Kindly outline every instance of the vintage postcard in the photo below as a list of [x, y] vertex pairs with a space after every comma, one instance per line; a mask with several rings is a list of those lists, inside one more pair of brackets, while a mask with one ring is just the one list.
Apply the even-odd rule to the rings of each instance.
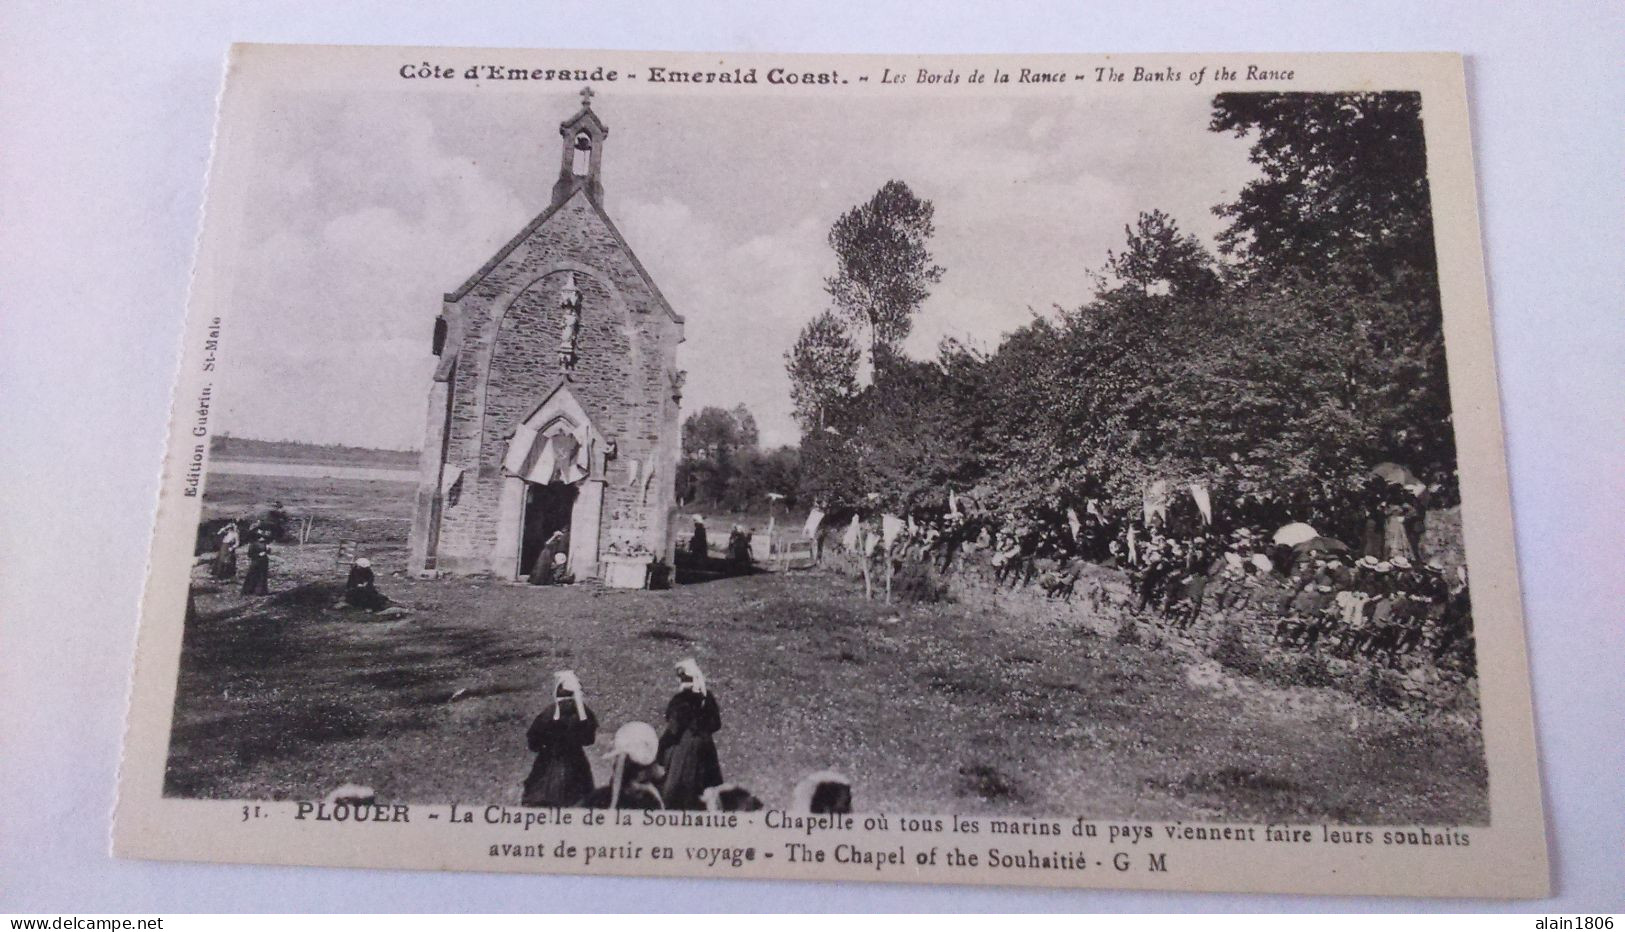
[[1450, 54], [892, 57], [241, 45], [229, 53], [146, 595], [113, 844], [123, 857], [454, 870], [1531, 898], [1549, 889], [1544, 827], [1461, 58]]

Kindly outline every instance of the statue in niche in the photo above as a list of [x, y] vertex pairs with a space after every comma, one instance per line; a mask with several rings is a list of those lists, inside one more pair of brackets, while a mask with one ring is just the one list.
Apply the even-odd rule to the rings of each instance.
[[560, 365], [564, 369], [572, 368], [576, 359], [580, 327], [581, 297], [573, 272], [566, 272], [564, 282], [561, 288], [559, 306], [564, 313], [558, 356]]

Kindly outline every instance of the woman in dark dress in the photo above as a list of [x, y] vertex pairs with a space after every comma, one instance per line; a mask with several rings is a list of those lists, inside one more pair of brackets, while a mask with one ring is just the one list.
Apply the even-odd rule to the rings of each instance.
[[557, 573], [556, 556], [562, 552], [563, 531], [555, 531], [548, 539], [536, 558], [528, 578], [531, 585], [551, 585], [555, 583]]
[[1360, 507], [1365, 517], [1361, 539], [1361, 555], [1374, 557], [1379, 560], [1384, 559], [1385, 515], [1384, 511], [1388, 495], [1388, 486], [1380, 479], [1374, 476], [1369, 478], [1360, 496]]
[[347, 579], [344, 601], [350, 606], [374, 612], [387, 610], [391, 601], [376, 588], [375, 575], [367, 558], [359, 558], [354, 562]]
[[265, 532], [259, 532], [247, 548], [248, 565], [241, 591], [245, 596], [263, 596], [269, 594], [268, 582], [270, 565], [270, 547]]
[[598, 726], [594, 715], [585, 703], [579, 681], [573, 671], [565, 670], [555, 674], [554, 702], [535, 719], [527, 733], [527, 747], [537, 755], [532, 768], [523, 785], [522, 804], [529, 807], [574, 806], [593, 790], [594, 783], [591, 768], [584, 749], [594, 743]]
[[668, 809], [704, 809], [702, 795], [706, 789], [723, 783], [717, 750], [712, 736], [721, 728], [720, 713], [716, 698], [709, 691], [703, 674], [695, 661], [689, 657], [676, 665], [680, 688], [667, 705], [665, 729], [660, 739], [658, 762], [667, 770], [662, 796]]

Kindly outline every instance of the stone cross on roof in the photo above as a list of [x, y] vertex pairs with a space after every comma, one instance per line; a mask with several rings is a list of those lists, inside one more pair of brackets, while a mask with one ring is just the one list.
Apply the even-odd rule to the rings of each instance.
[[590, 86], [585, 86], [580, 92], [583, 108], [591, 109], [591, 99], [595, 93]]

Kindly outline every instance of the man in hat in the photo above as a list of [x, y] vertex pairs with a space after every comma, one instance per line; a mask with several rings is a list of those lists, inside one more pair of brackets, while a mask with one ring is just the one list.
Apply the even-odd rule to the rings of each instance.
[[1439, 623], [1439, 636], [1432, 649], [1433, 656], [1436, 662], [1444, 659], [1447, 654], [1459, 644], [1465, 644], [1465, 649], [1470, 652], [1473, 628], [1470, 593], [1467, 583], [1465, 566], [1457, 569], [1459, 586], [1446, 582], [1449, 594]]
[[1426, 600], [1420, 611], [1423, 630], [1423, 639], [1430, 645], [1438, 643], [1443, 619], [1450, 596], [1449, 584], [1444, 576], [1444, 565], [1441, 559], [1433, 557], [1417, 573], [1417, 592]]
[[1226, 564], [1221, 581], [1223, 585], [1215, 602], [1221, 610], [1236, 609], [1245, 609], [1250, 601], [1252, 593], [1251, 575], [1256, 569], [1252, 561], [1254, 546], [1254, 534], [1249, 528], [1238, 528], [1232, 535], [1232, 544], [1223, 558]]
[[1342, 656], [1351, 656], [1363, 643], [1366, 628], [1367, 610], [1372, 587], [1369, 573], [1363, 570], [1357, 572], [1353, 583], [1347, 588], [1335, 594], [1330, 611], [1335, 612], [1335, 620], [1328, 626], [1337, 634], [1337, 643], [1332, 650]]
[[749, 569], [752, 561], [751, 544], [751, 534], [742, 525], [735, 523], [731, 529], [726, 548], [726, 558], [733, 566], [734, 572], [742, 572]]
[[1184, 565], [1183, 590], [1181, 594], [1181, 627], [1189, 627], [1200, 616], [1207, 588], [1212, 576], [1211, 567], [1215, 558], [1206, 536], [1196, 536], [1190, 543]]
[[1134, 607], [1134, 614], [1140, 614], [1152, 605], [1162, 591], [1166, 579], [1172, 568], [1164, 551], [1161, 547], [1149, 548], [1145, 563], [1140, 569], [1138, 578], [1134, 581], [1137, 600]]
[[1375, 568], [1376, 588], [1367, 607], [1368, 620], [1360, 652], [1374, 659], [1381, 653], [1390, 661], [1396, 636], [1393, 613], [1396, 602], [1392, 563], [1388, 561], [1379, 561]]
[[1166, 619], [1173, 617], [1177, 605], [1183, 596], [1187, 555], [1184, 548], [1175, 540], [1170, 539], [1165, 543], [1164, 556], [1168, 569], [1159, 592], [1162, 616]]

